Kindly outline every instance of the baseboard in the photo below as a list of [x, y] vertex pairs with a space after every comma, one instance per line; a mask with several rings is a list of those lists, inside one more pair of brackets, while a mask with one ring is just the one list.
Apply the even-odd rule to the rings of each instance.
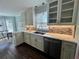
[[24, 42], [20, 44], [14, 47], [18, 47], [23, 45], [27, 43]]

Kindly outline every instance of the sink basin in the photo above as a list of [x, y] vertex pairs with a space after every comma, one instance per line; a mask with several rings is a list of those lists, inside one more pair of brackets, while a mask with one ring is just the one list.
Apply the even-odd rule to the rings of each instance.
[[33, 33], [44, 35], [46, 33], [40, 32], [35, 32]]

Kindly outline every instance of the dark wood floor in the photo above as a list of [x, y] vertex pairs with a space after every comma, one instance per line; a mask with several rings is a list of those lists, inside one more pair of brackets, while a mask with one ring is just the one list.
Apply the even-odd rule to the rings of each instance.
[[37, 51], [36, 51], [27, 45], [23, 44], [15, 48], [15, 46], [11, 43], [7, 43], [9, 42], [2, 44], [0, 44], [0, 59], [48, 59], [48, 58], [41, 54]]

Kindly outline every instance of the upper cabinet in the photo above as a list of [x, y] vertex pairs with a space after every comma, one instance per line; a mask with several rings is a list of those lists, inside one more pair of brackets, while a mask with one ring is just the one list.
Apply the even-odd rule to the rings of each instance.
[[58, 0], [53, 1], [49, 2], [49, 6], [47, 7], [49, 7], [49, 11], [48, 14], [49, 14], [48, 18], [48, 22], [51, 23], [55, 23], [53, 24], [57, 23], [58, 13]]
[[33, 25], [34, 13], [34, 8], [32, 7], [30, 7], [26, 9], [22, 14], [23, 14], [23, 18], [25, 21], [25, 25]]
[[77, 2], [76, 4], [77, 0], [62, 0], [61, 10], [61, 14], [60, 23], [65, 23], [74, 24], [76, 21], [76, 17], [75, 19], [77, 10], [76, 7]]
[[77, 14], [77, 4], [78, 0], [49, 0], [48, 3], [49, 1], [48, 6], [48, 16], [49, 14], [48, 19], [48, 24], [75, 24], [76, 22], [76, 20], [77, 16], [76, 18]]
[[33, 8], [28, 8], [26, 14], [26, 24], [29, 25], [33, 25], [33, 10], [34, 12]]

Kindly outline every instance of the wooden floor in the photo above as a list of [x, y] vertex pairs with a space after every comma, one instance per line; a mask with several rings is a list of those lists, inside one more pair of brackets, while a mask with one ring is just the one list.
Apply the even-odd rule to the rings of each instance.
[[32, 50], [32, 48], [24, 44], [21, 45], [15, 48], [15, 46], [11, 43], [7, 42], [7, 43], [0, 44], [0, 59], [49, 59], [47, 58], [43, 55], [38, 52], [39, 51]]

